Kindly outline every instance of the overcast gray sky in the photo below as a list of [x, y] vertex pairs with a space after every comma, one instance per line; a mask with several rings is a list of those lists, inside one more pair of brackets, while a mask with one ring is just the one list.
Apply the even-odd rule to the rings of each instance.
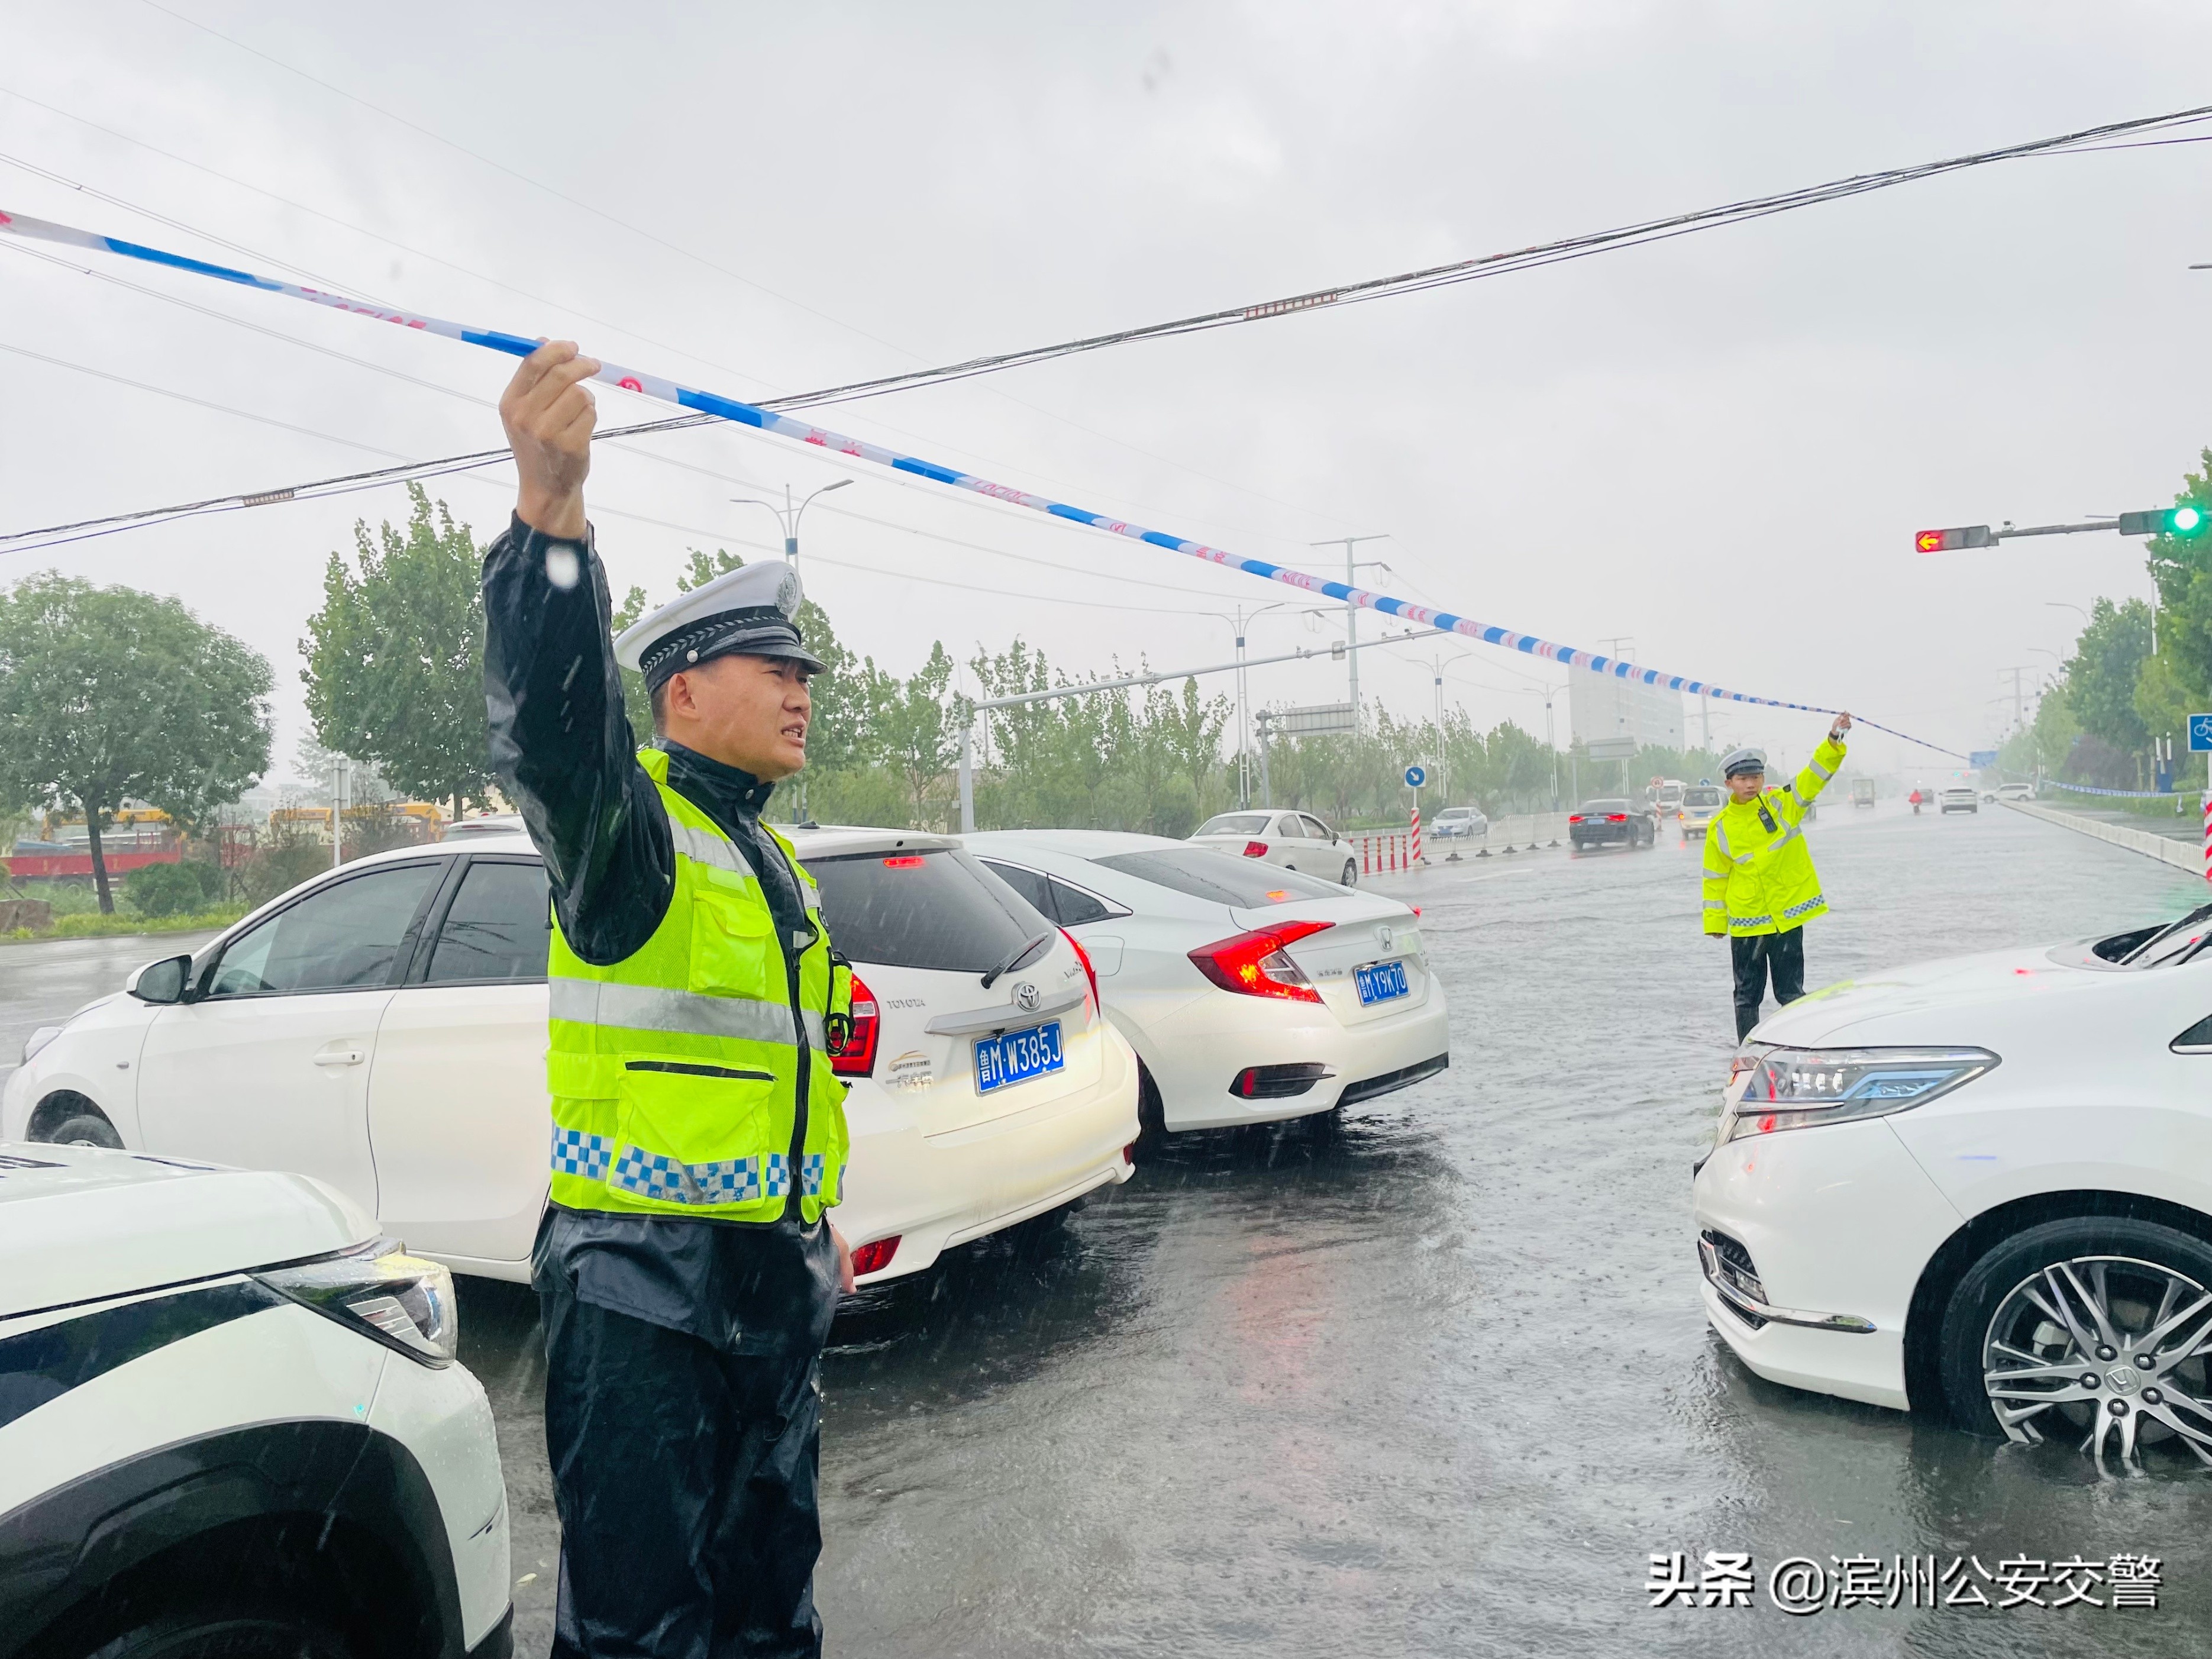
[[[521, 333], [573, 334], [599, 354], [741, 396], [763, 396], [1278, 295], [2208, 100], [2212, 10], [2181, 1], [1656, 3], [996, 5], [378, 7], [372, 14], [187, 0], [6, 1], [0, 73], [0, 206]], [[2086, 536], [1925, 559], [1908, 539], [1922, 526], [2063, 518], [2165, 503], [2212, 434], [2202, 365], [2212, 301], [2205, 145], [2021, 161], [1656, 246], [1392, 301], [1114, 351], [822, 412], [825, 424], [1268, 560], [1326, 568], [1325, 537], [1388, 532], [1373, 586], [1576, 646], [1626, 637], [1638, 661], [1765, 695], [1853, 708], [1959, 749], [1984, 746], [2010, 716], [2011, 665], [2051, 670], [2094, 595], [2148, 593], [2138, 543]], [[0, 245], [0, 342], [76, 368], [0, 351], [0, 529], [15, 529], [495, 444], [505, 358], [117, 260], [88, 278]], [[1251, 627], [1255, 652], [1324, 641], [1288, 589], [866, 467], [808, 514], [801, 569], [851, 644], [893, 669], [1024, 637], [1073, 672], [1226, 658], [1231, 609], [1293, 599]], [[172, 592], [270, 655], [279, 678], [280, 757], [304, 731], [295, 643], [355, 518], [404, 514], [397, 488], [9, 556], [0, 580], [46, 567]], [[690, 545], [773, 546], [770, 519], [725, 498], [842, 477], [820, 453], [723, 427], [599, 453], [590, 496], [612, 574], [665, 595]], [[1446, 641], [1448, 698], [1541, 732], [1549, 665]], [[1407, 715], [1431, 707], [1430, 646], [1364, 653], [1364, 688]], [[487, 539], [512, 502], [509, 473], [433, 486]], [[1820, 719], [1726, 711], [1714, 734], [1804, 752]], [[1255, 671], [1255, 699], [1340, 696], [1341, 667]], [[144, 382], [325, 434], [315, 437], [175, 402], [83, 371]], [[603, 425], [658, 408], [603, 396]], [[398, 371], [427, 387], [303, 348], [301, 341]]]

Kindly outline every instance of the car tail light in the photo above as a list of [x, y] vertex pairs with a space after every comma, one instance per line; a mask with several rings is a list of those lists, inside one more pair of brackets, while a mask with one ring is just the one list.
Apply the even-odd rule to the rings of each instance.
[[1188, 954], [1196, 969], [1213, 984], [1233, 993], [1319, 1003], [1322, 999], [1286, 951], [1291, 944], [1331, 927], [1332, 923], [1302, 921], [1246, 933], [1195, 949]]
[[1088, 980], [1094, 1008], [1103, 1009], [1103, 1000], [1099, 991], [1097, 974], [1091, 958], [1078, 939], [1063, 927], [1061, 933], [1076, 953]]
[[878, 1272], [890, 1266], [902, 1237], [896, 1235], [886, 1238], [872, 1241], [852, 1249], [852, 1266], [856, 1277]]
[[1620, 823], [1627, 822], [1627, 814], [1607, 814], [1607, 819], [1609, 823]]
[[1582, 814], [1570, 814], [1568, 819], [1569, 823], [1577, 823], [1584, 821]]
[[908, 854], [885, 857], [881, 861], [884, 867], [897, 869], [921, 867], [926, 860], [922, 855]]
[[830, 1048], [831, 1067], [836, 1075], [848, 1077], [872, 1075], [875, 1062], [880, 1032], [879, 1012], [872, 991], [856, 973], [851, 977], [851, 1022], [842, 1040]]
[[1248, 841], [1243, 850], [1243, 855], [1252, 858], [1263, 858], [1268, 850], [1267, 843], [1258, 841]]

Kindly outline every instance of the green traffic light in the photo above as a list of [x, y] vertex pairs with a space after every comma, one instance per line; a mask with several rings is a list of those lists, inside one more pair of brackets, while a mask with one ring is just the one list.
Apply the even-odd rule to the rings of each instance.
[[2172, 510], [2169, 518], [2170, 533], [2185, 537], [2197, 534], [2206, 527], [2206, 516], [2203, 510], [2194, 506], [2181, 506]]

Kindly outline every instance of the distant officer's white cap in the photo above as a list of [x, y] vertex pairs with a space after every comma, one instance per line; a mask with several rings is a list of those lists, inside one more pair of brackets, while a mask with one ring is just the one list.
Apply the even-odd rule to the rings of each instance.
[[1731, 751], [1723, 758], [1722, 768], [1724, 778], [1745, 773], [1764, 773], [1766, 769], [1765, 752], [1756, 748], [1742, 747]]
[[738, 654], [792, 659], [819, 672], [826, 665], [805, 649], [794, 618], [804, 595], [799, 578], [793, 567], [781, 560], [763, 560], [720, 575], [641, 619], [616, 639], [616, 653], [622, 665], [643, 673], [649, 688], [656, 690], [672, 675], [720, 656]]

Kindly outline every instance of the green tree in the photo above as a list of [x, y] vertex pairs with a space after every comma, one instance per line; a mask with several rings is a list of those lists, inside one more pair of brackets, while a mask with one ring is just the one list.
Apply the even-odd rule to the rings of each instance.
[[365, 522], [356, 524], [354, 562], [332, 552], [325, 572], [325, 605], [309, 618], [302, 677], [317, 739], [324, 747], [374, 764], [386, 780], [417, 799], [451, 800], [457, 818], [469, 799], [483, 800], [493, 783], [486, 735], [483, 657], [484, 630], [480, 585], [481, 550], [441, 501], [434, 508], [420, 484], [408, 485], [413, 508], [404, 532], [386, 521], [373, 538]]
[[2150, 732], [2137, 708], [2135, 694], [2142, 667], [2150, 654], [2152, 618], [2149, 607], [2139, 599], [2118, 605], [2101, 597], [2094, 602], [2088, 624], [2078, 638], [2075, 655], [2066, 662], [2067, 701], [2083, 732], [2124, 755], [2138, 755], [2148, 746]]
[[0, 598], [0, 799], [76, 807], [86, 817], [100, 909], [111, 915], [115, 908], [100, 835], [126, 799], [143, 800], [192, 830], [252, 784], [270, 763], [271, 670], [265, 659], [228, 634], [201, 622], [175, 599], [119, 586], [101, 588], [53, 572], [29, 578]]

